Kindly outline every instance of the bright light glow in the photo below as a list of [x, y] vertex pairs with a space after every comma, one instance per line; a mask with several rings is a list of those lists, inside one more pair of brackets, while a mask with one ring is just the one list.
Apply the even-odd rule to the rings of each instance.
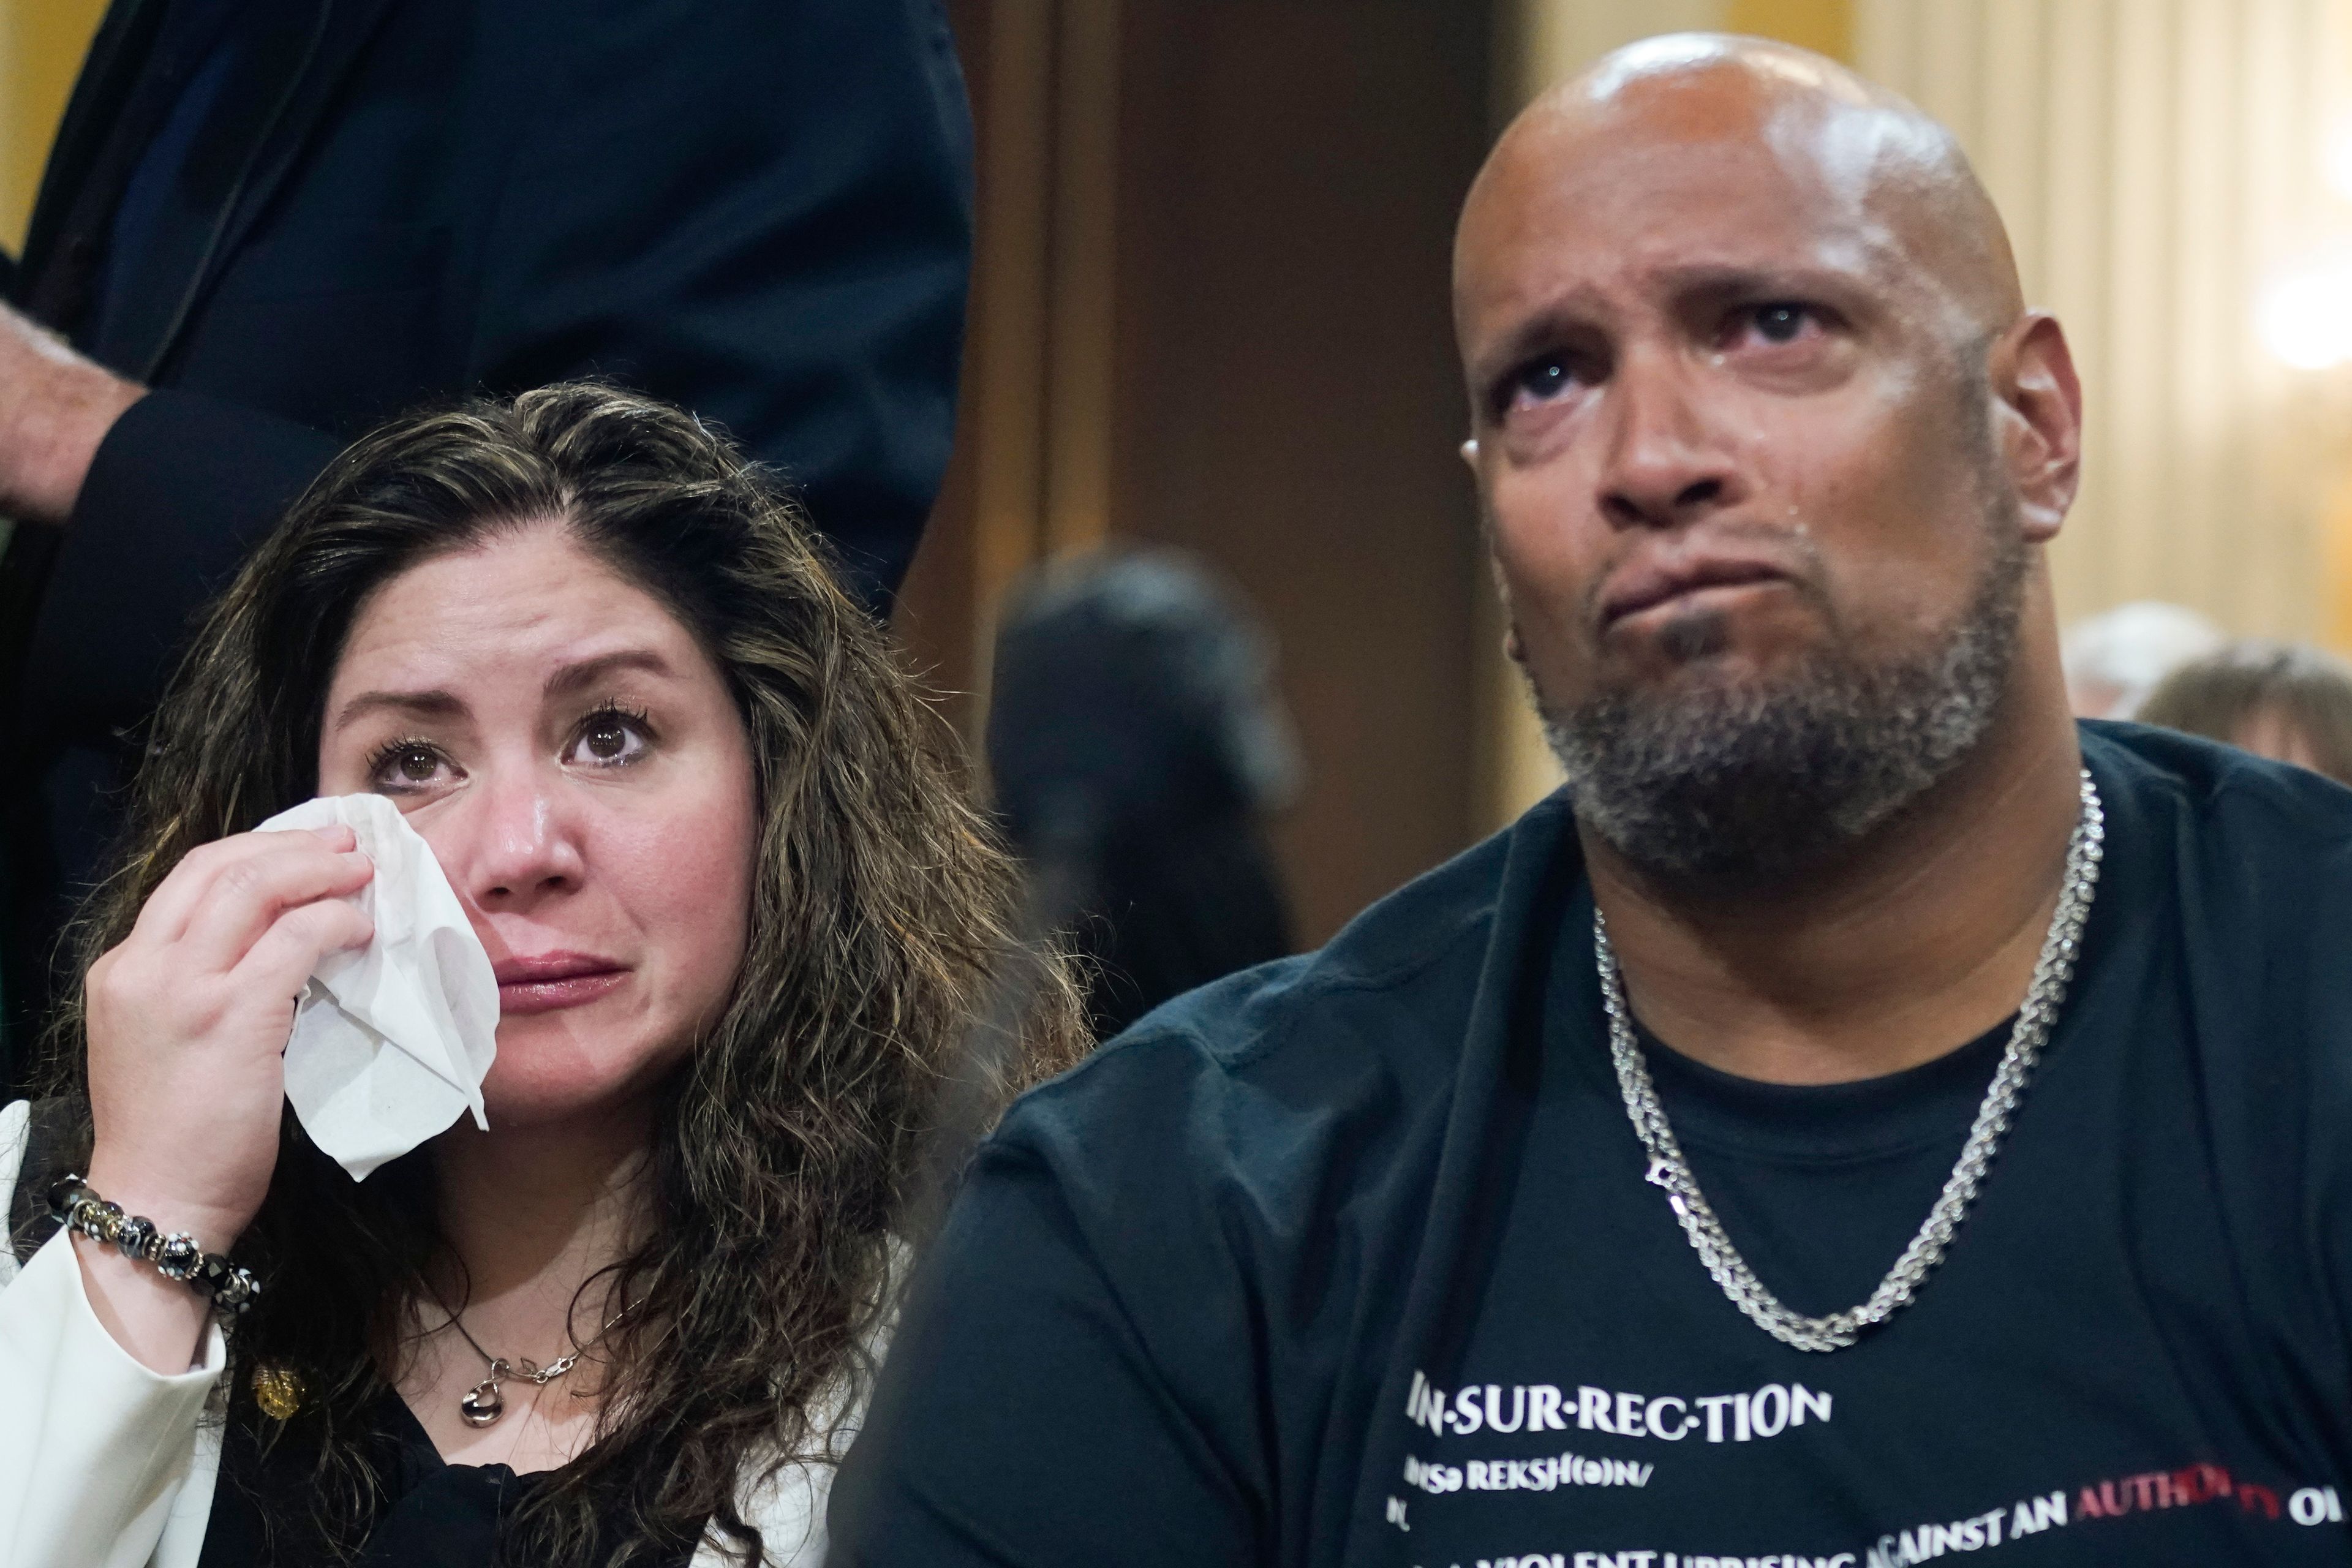
[[2328, 133], [2323, 155], [2324, 176], [2328, 186], [2340, 198], [2352, 202], [2352, 116], [2338, 121]]
[[2280, 278], [2265, 289], [2257, 309], [2257, 328], [2265, 348], [2279, 361], [2297, 369], [2319, 371], [2352, 362], [2352, 258], [2341, 258]]

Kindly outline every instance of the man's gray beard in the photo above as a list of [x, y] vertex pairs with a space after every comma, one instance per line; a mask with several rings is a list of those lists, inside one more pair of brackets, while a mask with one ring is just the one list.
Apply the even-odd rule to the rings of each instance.
[[1537, 694], [1547, 739], [1566, 770], [1579, 819], [1636, 866], [1671, 879], [1743, 887], [1769, 883], [1824, 860], [1874, 829], [1947, 774], [1984, 736], [2007, 685], [2015, 652], [2027, 558], [2013, 531], [1995, 520], [1996, 537], [2008, 542], [1988, 563], [1968, 611], [1937, 645], [1906, 658], [1870, 666], [1842, 647], [1825, 647], [1769, 685], [1702, 689], [1679, 697], [1609, 692], [1565, 714], [1554, 714]]

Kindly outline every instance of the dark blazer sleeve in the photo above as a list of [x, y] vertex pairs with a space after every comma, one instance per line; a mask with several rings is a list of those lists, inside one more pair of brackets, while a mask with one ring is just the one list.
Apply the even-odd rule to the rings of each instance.
[[483, 260], [473, 362], [484, 384], [510, 389], [600, 372], [690, 405], [789, 476], [871, 603], [882, 608], [904, 571], [937, 490], [951, 437], [971, 231], [971, 132], [961, 74], [940, 0], [566, 0], [544, 5], [548, 38], [563, 40], [504, 187]]
[[102, 742], [110, 732], [140, 722], [157, 700], [195, 608], [225, 585], [245, 554], [342, 445], [337, 437], [306, 426], [231, 404], [180, 392], [158, 391], [142, 397], [116, 420], [95, 456], [36, 614], [21, 685], [34, 722], [44, 731], [77, 742]]

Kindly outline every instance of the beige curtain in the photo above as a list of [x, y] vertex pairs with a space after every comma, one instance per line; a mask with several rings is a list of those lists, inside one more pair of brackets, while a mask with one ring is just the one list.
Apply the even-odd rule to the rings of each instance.
[[2149, 596], [2191, 605], [2239, 633], [2294, 637], [2342, 635], [2328, 508], [2352, 424], [2352, 387], [2339, 375], [2289, 370], [2265, 349], [2256, 330], [2257, 307], [2272, 280], [2352, 239], [2352, 207], [2324, 179], [2329, 139], [2352, 132], [2347, 115], [2347, 0], [1855, 0], [1855, 61], [1865, 73], [1905, 92], [1959, 135], [2007, 219], [2030, 300], [2054, 310], [2067, 328], [2087, 395], [2086, 468], [2082, 498], [2053, 554], [2062, 614], [2067, 617]]

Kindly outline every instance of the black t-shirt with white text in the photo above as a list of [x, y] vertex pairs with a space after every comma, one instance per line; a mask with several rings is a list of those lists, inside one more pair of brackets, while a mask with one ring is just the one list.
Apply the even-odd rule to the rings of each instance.
[[[1705, 1268], [1646, 1166], [1606, 1055], [1574, 1049], [1548, 1053], [1514, 1199], [1455, 1386], [1419, 1385], [1420, 1433], [1402, 1512], [1416, 1563], [1675, 1568], [1883, 1568], [2000, 1547], [2003, 1563], [2336, 1563], [2351, 1558], [2334, 1474], [2300, 1474], [2226, 1410], [2211, 1410], [2166, 1341], [2166, 1313], [2143, 1302], [2127, 1236], [2144, 1202], [2158, 1201], [2152, 1245], [2194, 1237], [2193, 1193], [2120, 1189], [2098, 1178], [2124, 1156], [2099, 1103], [2116, 1068], [2078, 1042], [2068, 1063], [2048, 1062], [2025, 1097], [2032, 1116], [1995, 1162], [2013, 1171], [1974, 1210], [1919, 1300], [1850, 1351], [1810, 1353], [1781, 1345], [1739, 1313]], [[1750, 1268], [1790, 1309], [1818, 1317], [1864, 1301], [1916, 1232], [1951, 1173], [2010, 1033], [2008, 1024], [1957, 1052], [1890, 1079], [1813, 1089], [1762, 1084], [1712, 1071], [1643, 1037], [1645, 1060], [1698, 1183]], [[2028, 1200], [2032, 1190], [2074, 1194], [2062, 1205]]]
[[[857, 1564], [1396, 1563], [1406, 1568], [1897, 1568], [1959, 1554], [2000, 1565], [2352, 1563], [2352, 791], [2216, 748], [2127, 727], [2086, 726], [2083, 746], [2107, 806], [2107, 855], [2072, 992], [1975, 1203], [1916, 1300], [1846, 1351], [1802, 1352], [1766, 1334], [1710, 1279], [1648, 1168], [1612, 1068], [1593, 963], [1591, 901], [1565, 804], [1555, 798], [1503, 836], [1375, 906], [1323, 951], [1183, 998], [1016, 1108], [974, 1163], [835, 1494], [833, 1562]], [[1644, 1037], [1645, 1058], [1696, 1177], [1747, 1262], [1791, 1309], [1817, 1316], [1865, 1300], [1920, 1226], [1953, 1166], [2007, 1037], [2007, 1026], [1914, 1070], [1864, 1083], [1790, 1088], [1728, 1078]]]

